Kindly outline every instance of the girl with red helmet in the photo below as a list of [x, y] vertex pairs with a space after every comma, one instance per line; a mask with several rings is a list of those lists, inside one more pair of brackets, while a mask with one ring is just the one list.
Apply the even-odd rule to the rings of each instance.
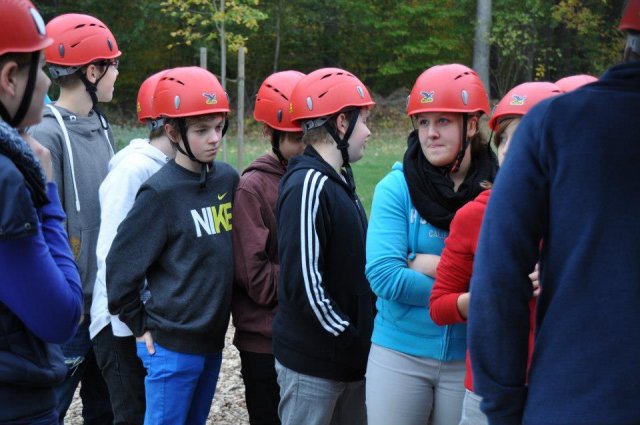
[[301, 126], [292, 122], [289, 107], [291, 94], [296, 83], [303, 78], [305, 74], [295, 71], [284, 71], [270, 75], [262, 84], [256, 96], [254, 118], [263, 123], [265, 136], [271, 138], [271, 151], [252, 162], [243, 172], [235, 195], [233, 240], [235, 276], [232, 304], [232, 312], [235, 328], [234, 344], [239, 349], [242, 366], [241, 372], [245, 386], [245, 395], [251, 424], [279, 424], [278, 405], [280, 400], [272, 348], [271, 329], [277, 306], [277, 288], [279, 273], [277, 234], [275, 210], [280, 180], [286, 171], [289, 159], [302, 154], [304, 147]]
[[100, 186], [99, 193], [101, 219], [96, 251], [97, 261], [97, 275], [93, 293], [91, 308], [91, 322], [89, 330], [97, 363], [105, 380], [109, 393], [115, 424], [140, 424], [144, 421], [145, 407], [144, 379], [146, 372], [136, 352], [136, 341], [131, 331], [117, 316], [109, 314], [106, 281], [106, 258], [119, 226], [133, 205], [137, 193], [143, 183], [169, 161], [175, 157], [175, 152], [162, 124], [162, 120], [153, 114], [152, 109], [153, 96], [158, 82], [167, 71], [163, 70], [150, 76], [141, 84], [137, 98], [137, 113], [139, 122], [146, 124], [150, 131], [148, 139], [132, 139], [128, 146], [118, 152], [109, 162], [109, 172]]
[[565, 77], [558, 80], [554, 84], [564, 92], [567, 93], [585, 85], [593, 82], [598, 81], [596, 77], [586, 74], [579, 74]]
[[108, 163], [114, 153], [114, 138], [106, 119], [96, 108], [97, 102], [108, 102], [112, 99], [115, 80], [118, 75], [118, 58], [121, 54], [114, 36], [104, 23], [91, 16], [79, 14], [65, 14], [54, 18], [46, 25], [47, 33], [54, 41], [45, 50], [45, 59], [54, 82], [61, 88], [57, 102], [46, 106], [42, 122], [30, 129], [30, 133], [52, 152], [53, 172], [62, 204], [67, 216], [66, 228], [83, 283], [85, 317], [74, 338], [62, 346], [69, 369], [67, 378], [57, 388], [59, 401], [58, 410], [62, 421], [71, 402], [78, 383], [82, 382], [80, 394], [84, 404], [83, 417], [90, 424], [93, 420], [111, 422], [113, 418], [107, 388], [96, 362], [89, 335], [91, 299], [97, 272], [96, 247], [100, 223], [99, 188], [108, 171]]
[[[452, 221], [449, 235], [446, 240], [437, 269], [437, 276], [431, 294], [429, 305], [431, 318], [438, 325], [445, 326], [466, 322], [468, 317], [469, 289], [474, 257], [481, 225], [491, 190], [484, 190], [478, 197], [461, 208]], [[518, 85], [509, 91], [497, 105], [488, 125], [495, 133], [495, 144], [498, 154], [498, 162], [502, 164], [520, 120], [532, 107], [543, 99], [564, 93], [559, 87], [549, 82], [531, 82]], [[459, 425], [477, 425], [488, 424], [488, 420], [479, 407], [481, 399], [473, 390], [471, 366], [468, 354], [466, 358], [465, 393], [461, 418]], [[534, 288], [534, 295], [537, 296], [539, 290], [537, 269], [530, 275]], [[530, 354], [533, 348], [533, 322], [532, 320], [530, 336]], [[536, 298], [532, 298], [530, 307], [533, 319]]]
[[[119, 227], [106, 259], [106, 286], [110, 312], [126, 324], [137, 338], [137, 353], [147, 371], [145, 382], [146, 401], [145, 424], [205, 424], [215, 391], [221, 362], [225, 334], [229, 321], [233, 271], [232, 230], [231, 209], [239, 176], [229, 165], [215, 160], [226, 126], [229, 103], [227, 95], [214, 75], [199, 67], [173, 68], [162, 75], [155, 88], [152, 104], [152, 117], [164, 118], [164, 128], [176, 151], [177, 156], [142, 184], [130, 211]], [[142, 301], [140, 294], [146, 279], [148, 291], [148, 301]]]
[[342, 69], [324, 68], [310, 73], [298, 82], [290, 96], [290, 119], [304, 130], [305, 153], [291, 160], [281, 183], [277, 207], [280, 272], [278, 288], [278, 308], [273, 324], [273, 347], [281, 399], [278, 411], [283, 423], [317, 425], [335, 423], [366, 425], [364, 376], [373, 319], [373, 298], [364, 274], [365, 254], [366, 215], [357, 195], [349, 164], [361, 159], [370, 133], [366, 123], [369, 109], [374, 103], [365, 86], [356, 76]]
[[51, 153], [23, 131], [25, 127], [36, 124], [41, 120], [44, 100], [50, 81], [43, 70], [43, 50], [53, 42], [46, 34], [43, 19], [29, 0], [0, 0], [0, 147], [0, 388], [0, 423], [58, 425], [54, 387], [67, 373], [60, 345], [76, 332], [82, 310], [82, 290], [78, 273], [63, 225], [64, 216], [52, 176]]
[[377, 300], [377, 311], [367, 369], [367, 411], [370, 424], [390, 424], [408, 425], [419, 424], [449, 425], [459, 422], [464, 390], [465, 327], [461, 325], [442, 327], [436, 325], [429, 317], [428, 303], [435, 276], [435, 271], [454, 213], [481, 192], [481, 182], [493, 180], [497, 167], [495, 158], [479, 131], [479, 117], [488, 112], [488, 98], [481, 81], [474, 71], [464, 65], [450, 64], [431, 67], [420, 75], [413, 87], [408, 100], [407, 112], [414, 124], [402, 164], [396, 163], [390, 173], [378, 183], [374, 194], [367, 238], [367, 256], [366, 273]]

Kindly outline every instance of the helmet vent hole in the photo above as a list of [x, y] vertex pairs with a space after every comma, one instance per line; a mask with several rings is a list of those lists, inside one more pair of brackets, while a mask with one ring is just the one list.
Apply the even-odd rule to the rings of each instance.
[[321, 79], [324, 79], [332, 76], [334, 74], [327, 74], [323, 76], [322, 75]]
[[319, 95], [318, 94], [318, 98], [321, 98], [329, 92], [327, 91], [324, 92]]

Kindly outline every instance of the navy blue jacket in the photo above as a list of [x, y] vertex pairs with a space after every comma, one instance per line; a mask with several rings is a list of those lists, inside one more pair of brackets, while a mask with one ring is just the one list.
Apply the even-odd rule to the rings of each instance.
[[[640, 307], [640, 179], [637, 174], [640, 163], [640, 61], [612, 67], [600, 80], [575, 91], [543, 102], [524, 117], [512, 141], [509, 154], [497, 178], [483, 223], [471, 284], [471, 303], [469, 315], [469, 342], [476, 390], [484, 399], [482, 406], [492, 425], [627, 425], [640, 423]], [[539, 255], [540, 240], [543, 241], [540, 262], [541, 293], [537, 305], [534, 353], [527, 383], [527, 350], [529, 326], [528, 304], [533, 290], [528, 275]]]
[[312, 147], [308, 146], [302, 156], [292, 159], [281, 183], [277, 208], [280, 275], [278, 290], [279, 307], [273, 324], [273, 344], [275, 359], [288, 368], [303, 374], [340, 381], [355, 381], [364, 379], [374, 315], [374, 299], [365, 275], [365, 243], [367, 223], [363, 208], [356, 194], [343, 179]]
[[[76, 331], [82, 308], [82, 290], [79, 276], [63, 226], [65, 216], [60, 205], [55, 184], [50, 182], [47, 187], [49, 202], [39, 209], [35, 208], [23, 176], [12, 160], [0, 153], [0, 423], [36, 416], [54, 408], [56, 404], [53, 386], [65, 377], [67, 370], [59, 344], [69, 339]], [[11, 152], [16, 156], [31, 161], [32, 155], [18, 133], [0, 120], [0, 143], [4, 151]]]

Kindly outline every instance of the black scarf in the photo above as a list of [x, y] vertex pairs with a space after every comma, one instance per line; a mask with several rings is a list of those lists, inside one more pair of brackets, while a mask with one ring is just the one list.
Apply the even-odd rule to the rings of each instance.
[[43, 171], [38, 161], [29, 146], [20, 136], [18, 131], [0, 119], [0, 153], [10, 159], [22, 174], [29, 190], [35, 207], [39, 208], [49, 202], [46, 190], [46, 179]]
[[408, 185], [411, 200], [420, 216], [433, 225], [442, 229], [449, 230], [450, 224], [457, 210], [474, 198], [484, 189], [479, 184], [484, 181], [493, 182], [498, 168], [497, 159], [487, 144], [478, 155], [473, 155], [470, 168], [463, 182], [455, 192], [453, 188], [453, 183], [448, 174], [448, 167], [435, 167], [428, 162], [422, 151], [417, 132], [415, 129], [409, 136], [407, 149], [404, 156], [403, 163], [404, 175]]

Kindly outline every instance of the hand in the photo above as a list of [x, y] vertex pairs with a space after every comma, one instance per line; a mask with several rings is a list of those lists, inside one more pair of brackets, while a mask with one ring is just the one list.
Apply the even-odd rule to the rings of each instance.
[[53, 177], [52, 166], [51, 154], [49, 150], [41, 144], [30, 135], [25, 132], [20, 135], [30, 147], [36, 157], [40, 163], [45, 173], [46, 178], [48, 182], [52, 181]]
[[537, 262], [536, 264], [533, 272], [528, 275], [531, 281], [532, 281], [533, 293], [533, 297], [538, 297], [540, 293], [541, 290], [539, 282], [539, 265]]
[[414, 259], [412, 260], [407, 259], [407, 264], [409, 268], [413, 270], [428, 276], [435, 278], [436, 274], [436, 270], [440, 259], [440, 255], [426, 254], [416, 254]]
[[468, 313], [470, 297], [470, 293], [469, 292], [465, 292], [458, 296], [457, 301], [457, 307], [460, 314], [464, 319], [468, 319]]
[[152, 337], [150, 331], [146, 331], [141, 337], [137, 337], [136, 340], [138, 342], [144, 342], [146, 346], [147, 350], [150, 355], [154, 355], [155, 353], [154, 342]]

